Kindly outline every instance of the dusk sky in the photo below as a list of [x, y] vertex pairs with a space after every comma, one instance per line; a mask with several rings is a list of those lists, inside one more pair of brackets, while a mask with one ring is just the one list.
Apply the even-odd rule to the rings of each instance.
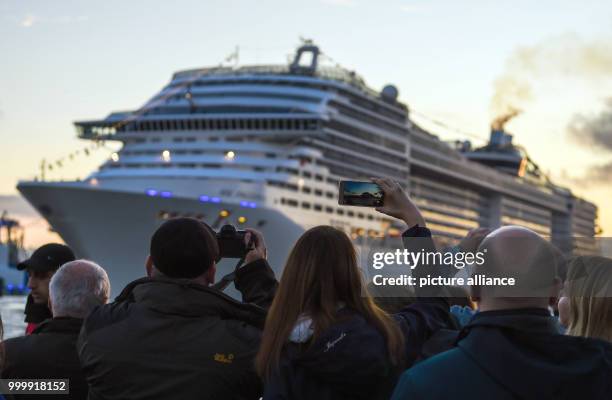
[[[333, 61], [358, 72], [377, 91], [389, 82], [395, 84], [416, 121], [446, 140], [468, 138], [481, 145], [488, 136], [491, 119], [509, 106], [524, 111], [506, 125], [517, 143], [525, 147], [533, 160], [556, 181], [598, 205], [604, 235], [612, 235], [612, 186], [612, 1], [571, 1], [409, 0], [217, 1], [54, 1], [0, 0], [0, 147], [3, 151], [0, 172], [0, 195], [15, 195], [17, 180], [36, 177], [42, 158], [50, 162], [64, 158], [63, 166], [47, 174], [47, 179], [70, 179], [88, 176], [118, 145], [110, 143], [86, 156], [81, 150], [91, 143], [76, 139], [73, 120], [103, 118], [111, 111], [136, 109], [169, 81], [173, 72], [181, 69], [218, 65], [239, 45], [240, 64], [285, 63], [303, 37], [313, 39]], [[77, 150], [82, 152], [71, 161], [67, 156]]]

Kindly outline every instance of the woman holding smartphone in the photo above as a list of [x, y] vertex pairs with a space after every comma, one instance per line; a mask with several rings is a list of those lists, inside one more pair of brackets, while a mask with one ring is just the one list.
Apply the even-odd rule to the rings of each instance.
[[[295, 245], [288, 258], [276, 295], [268, 313], [259, 352], [256, 359], [256, 369], [264, 381], [264, 399], [389, 399], [400, 372], [414, 361], [421, 346], [435, 330], [453, 323], [445, 302], [424, 304], [417, 302], [392, 317], [377, 307], [365, 287], [353, 244], [344, 232], [329, 226], [319, 226], [306, 231]], [[374, 181], [384, 190], [385, 204], [376, 210], [403, 219], [411, 228], [406, 232], [427, 237], [428, 232], [420, 213], [398, 184], [387, 179]]]

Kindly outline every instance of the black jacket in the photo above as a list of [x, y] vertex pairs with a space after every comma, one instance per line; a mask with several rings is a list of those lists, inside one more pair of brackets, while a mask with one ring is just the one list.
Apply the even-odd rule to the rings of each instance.
[[[55, 399], [63, 400], [87, 398], [87, 385], [85, 377], [81, 369], [76, 349], [76, 342], [83, 320], [74, 318], [53, 318], [45, 321], [38, 326], [31, 335], [9, 339], [4, 342], [5, 350], [4, 367], [2, 371], [2, 379], [26, 378], [33, 379], [69, 379], [69, 395], [44, 395], [43, 397], [50, 400]], [[16, 399], [40, 399], [41, 395], [18, 395]]]
[[[266, 383], [265, 388], [264, 400], [285, 400], [388, 399], [392, 392], [400, 372], [390, 362], [385, 339], [377, 329], [365, 321], [363, 317], [344, 308], [339, 314], [340, 321], [325, 332], [316, 342], [301, 348], [295, 343], [287, 343], [284, 347], [279, 366]], [[424, 344], [440, 329], [458, 329], [457, 321], [450, 315], [448, 303], [442, 297], [419, 297], [414, 304], [393, 315], [403, 334], [405, 343], [405, 367], [409, 367], [417, 360], [421, 358]], [[413, 251], [436, 251], [428, 229], [416, 227], [404, 232], [404, 246]], [[425, 292], [425, 295], [439, 295], [437, 290]]]
[[259, 260], [245, 266], [237, 271], [236, 286], [242, 293], [244, 304], [216, 290], [186, 281], [155, 278], [144, 278], [130, 283], [113, 303], [96, 308], [85, 321], [78, 345], [79, 355], [90, 386], [90, 400], [105, 399], [258, 399], [262, 392], [262, 385], [254, 371], [253, 359], [257, 351], [266, 315], [266, 308], [270, 303], [277, 285], [273, 272], [265, 261]]
[[418, 364], [403, 374], [393, 396], [393, 400], [410, 399], [504, 399], [548, 400], [579, 399], [603, 400], [612, 398], [612, 344], [599, 340], [561, 335], [555, 318], [543, 309], [514, 310], [482, 312], [475, 315], [471, 321], [462, 331], [457, 347]]

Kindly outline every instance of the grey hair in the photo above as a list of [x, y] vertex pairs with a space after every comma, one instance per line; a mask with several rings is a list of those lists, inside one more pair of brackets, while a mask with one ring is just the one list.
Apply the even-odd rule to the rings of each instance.
[[49, 294], [53, 316], [65, 316], [77, 318], [83, 318], [87, 316], [95, 306], [101, 305], [106, 303], [110, 294], [110, 283], [106, 271], [96, 263], [86, 260], [75, 260], [62, 265], [52, 277], [49, 286]]

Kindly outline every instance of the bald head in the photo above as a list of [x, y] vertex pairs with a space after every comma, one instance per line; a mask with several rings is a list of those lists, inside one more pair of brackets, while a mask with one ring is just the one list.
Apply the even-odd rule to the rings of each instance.
[[481, 243], [479, 250], [486, 253], [484, 265], [474, 269], [474, 274], [482, 274], [492, 278], [515, 278], [516, 285], [507, 287], [495, 286], [477, 286], [473, 288], [474, 296], [478, 298], [480, 308], [499, 309], [537, 307], [544, 308], [554, 301], [560, 285], [557, 275], [556, 262], [557, 258], [553, 246], [542, 237], [532, 230], [518, 226], [505, 226], [490, 233]]
[[87, 260], [77, 260], [65, 264], [59, 268], [52, 278], [49, 285], [49, 291], [52, 313], [54, 317], [64, 317], [83, 318], [88, 315], [95, 306], [105, 304], [108, 300], [110, 293], [110, 285], [108, 277], [104, 269], [95, 263]]

